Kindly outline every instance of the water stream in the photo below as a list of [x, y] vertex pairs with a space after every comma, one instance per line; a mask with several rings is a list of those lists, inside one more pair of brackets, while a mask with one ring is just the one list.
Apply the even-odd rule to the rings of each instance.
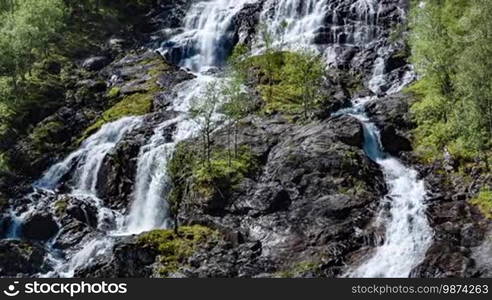
[[[356, 118], [362, 123], [364, 132], [364, 150], [367, 156], [379, 165], [383, 172], [389, 192], [381, 203], [382, 208], [376, 222], [385, 226], [385, 239], [383, 244], [376, 248], [368, 260], [355, 268], [351, 269], [346, 276], [353, 277], [363, 277], [372, 278], [376, 277], [393, 278], [404, 278], [409, 276], [412, 269], [424, 259], [426, 251], [431, 246], [433, 234], [426, 216], [426, 192], [423, 180], [418, 179], [418, 173], [414, 170], [405, 166], [396, 158], [386, 153], [381, 145], [379, 129], [366, 115], [364, 107], [367, 102], [375, 99], [375, 97], [365, 97], [352, 100], [352, 107], [341, 110], [338, 114], [347, 114]], [[387, 213], [384, 204], [389, 204], [391, 208]]]

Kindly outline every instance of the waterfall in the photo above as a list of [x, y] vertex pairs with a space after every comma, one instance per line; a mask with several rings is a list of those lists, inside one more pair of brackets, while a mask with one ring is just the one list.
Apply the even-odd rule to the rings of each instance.
[[170, 227], [169, 220], [169, 209], [168, 204], [165, 198], [170, 188], [169, 179], [167, 175], [167, 164], [174, 149], [175, 143], [171, 142], [166, 142], [165, 131], [171, 125], [179, 121], [179, 119], [173, 119], [163, 123], [155, 129], [154, 134], [147, 145], [143, 146], [139, 155], [137, 169], [137, 174], [135, 180], [135, 189], [133, 202], [130, 209], [126, 231], [129, 233], [138, 233], [156, 228], [165, 228]]
[[[177, 116], [156, 126], [152, 135], [141, 148], [137, 158], [137, 170], [131, 204], [126, 212], [108, 209], [98, 197], [97, 185], [98, 175], [105, 158], [127, 133], [139, 127], [144, 119], [140, 117], [127, 117], [105, 125], [81, 144], [80, 148], [47, 170], [35, 186], [49, 190], [55, 190], [64, 179], [70, 175], [71, 193], [74, 197], [84, 197], [93, 200], [98, 209], [100, 225], [105, 218], [114, 220], [115, 228], [98, 228], [98, 234], [87, 239], [80, 248], [68, 250], [68, 259], [56, 259], [55, 275], [72, 277], [77, 269], [88, 265], [100, 256], [110, 256], [116, 235], [129, 235], [172, 226], [167, 198], [171, 185], [167, 168], [178, 143], [198, 135], [200, 127], [189, 116], [191, 104], [197, 99], [204, 100], [204, 92], [209, 84], [223, 79], [210, 75], [205, 71], [222, 65], [234, 45], [233, 17], [247, 4], [257, 3], [261, 0], [210, 0], [194, 2], [185, 16], [181, 33], [163, 42], [158, 51], [182, 67], [192, 70], [196, 77], [174, 87], [175, 97], [168, 110], [175, 112]], [[342, 110], [338, 114], [350, 114], [359, 119], [364, 126], [364, 152], [381, 167], [390, 192], [384, 201], [390, 202], [389, 216], [381, 212], [379, 219], [386, 225], [386, 236], [384, 244], [376, 248], [368, 260], [350, 270], [347, 276], [362, 277], [407, 277], [413, 267], [421, 261], [432, 240], [432, 233], [425, 215], [425, 191], [423, 182], [417, 178], [417, 172], [405, 166], [401, 162], [385, 153], [379, 140], [379, 130], [365, 114], [364, 105], [372, 97], [353, 99], [353, 107]], [[380, 34], [378, 21], [381, 5], [377, 0], [354, 0], [347, 10], [340, 1], [320, 0], [266, 0], [259, 18], [272, 34], [279, 49], [292, 49], [308, 47], [322, 51], [329, 62], [337, 61], [339, 47], [365, 48]], [[386, 82], [384, 56], [378, 54], [368, 86], [372, 92], [379, 95]], [[414, 78], [409, 72], [401, 86], [392, 86], [389, 92], [397, 92]], [[252, 48], [262, 49], [258, 40]], [[219, 121], [222, 117], [219, 112], [213, 116]], [[10, 235], [15, 236], [18, 229], [14, 228]]]
[[[338, 65], [339, 55], [346, 49], [354, 49], [359, 50], [367, 47], [381, 35], [382, 30], [378, 20], [382, 5], [377, 0], [358, 0], [351, 4], [347, 10], [343, 3], [337, 1], [323, 0], [267, 0], [260, 18], [260, 22], [266, 25], [274, 40], [274, 46], [282, 49], [320, 51], [324, 56], [329, 65]], [[261, 52], [261, 41], [256, 41], [253, 53]]]
[[[210, 83], [216, 80], [215, 77], [197, 74], [197, 78], [176, 86], [177, 95], [169, 110], [178, 112], [179, 116], [173, 119], [165, 121], [155, 129], [154, 134], [146, 145], [142, 147], [138, 159], [137, 174], [135, 180], [135, 189], [134, 198], [126, 221], [126, 225], [121, 234], [136, 234], [158, 228], [169, 228], [173, 225], [170, 218], [167, 196], [171, 188], [171, 183], [167, 171], [168, 164], [178, 143], [194, 136], [198, 133], [200, 128], [188, 115], [193, 101], [204, 100], [203, 94]], [[176, 126], [172, 138], [168, 141], [164, 136], [167, 128], [172, 125]], [[216, 114], [215, 118], [220, 119], [221, 114]]]
[[[26, 197], [33, 198], [37, 193], [37, 189], [42, 189], [52, 193], [56, 189], [63, 177], [73, 171], [71, 190], [70, 194], [74, 197], [84, 199], [90, 199], [97, 208], [98, 228], [101, 232], [107, 231], [106, 222], [111, 222], [117, 227], [121, 223], [122, 215], [118, 212], [104, 206], [102, 200], [97, 197], [97, 181], [100, 170], [106, 156], [123, 138], [126, 134], [139, 127], [143, 121], [142, 117], [125, 117], [116, 121], [105, 124], [98, 131], [82, 142], [80, 148], [70, 154], [62, 161], [51, 166], [43, 175], [41, 179], [34, 183], [35, 191]], [[101, 237], [91, 240], [84, 244], [81, 249], [73, 251], [70, 261], [58, 257], [51, 252], [47, 259], [52, 263], [54, 271], [47, 274], [38, 274], [42, 277], [60, 276], [65, 277], [73, 277], [75, 271], [78, 267], [89, 264], [94, 258], [108, 252], [113, 242], [110, 237]], [[18, 216], [12, 213], [13, 225], [10, 233], [11, 237], [17, 238], [20, 225], [24, 217], [30, 214], [36, 207], [35, 200], [31, 199], [30, 209]], [[56, 238], [47, 247], [51, 248]]]
[[383, 207], [376, 222], [380, 224], [385, 224], [385, 240], [384, 244], [376, 248], [373, 255], [359, 266], [350, 270], [346, 275], [350, 277], [381, 277], [390, 278], [394, 277], [403, 278], [408, 277], [413, 268], [424, 259], [427, 249], [431, 246], [433, 234], [426, 216], [426, 192], [423, 180], [418, 179], [418, 175], [416, 171], [403, 165], [399, 160], [385, 153], [380, 141], [379, 129], [366, 115], [364, 106], [368, 102], [378, 98], [375, 97], [365, 97], [352, 100], [352, 107], [341, 110], [333, 115], [350, 115], [358, 119], [363, 124], [364, 138], [364, 151], [368, 157], [379, 165], [382, 169], [389, 192], [382, 202], [390, 205], [391, 209], [387, 213]]
[[266, 25], [274, 38], [277, 46], [284, 48], [297, 48], [306, 45], [312, 44], [316, 33], [323, 25], [328, 8], [328, 0], [268, 0], [260, 18], [260, 22]]
[[230, 31], [233, 18], [245, 4], [257, 2], [254, 0], [214, 0], [210, 1], [199, 1], [193, 4], [186, 15], [184, 20], [183, 33], [178, 35], [163, 43], [161, 46], [160, 52], [166, 55], [173, 49], [179, 49], [177, 60], [176, 62], [181, 66], [188, 68], [196, 72], [204, 70], [208, 67], [217, 66], [225, 60], [232, 47], [232, 36], [234, 33]]
[[35, 186], [47, 189], [54, 189], [58, 185], [60, 180], [76, 165], [74, 179], [76, 182], [72, 189], [75, 191], [96, 195], [96, 191], [97, 177], [104, 158], [126, 134], [140, 125], [143, 120], [139, 117], [126, 117], [119, 120], [103, 125], [100, 130], [83, 142], [79, 149], [70, 154], [67, 158], [49, 168], [44, 174], [41, 179], [36, 182]]

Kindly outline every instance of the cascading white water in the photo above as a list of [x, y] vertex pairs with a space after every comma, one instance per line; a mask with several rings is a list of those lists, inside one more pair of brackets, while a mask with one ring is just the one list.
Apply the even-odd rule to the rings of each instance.
[[390, 192], [385, 199], [391, 206], [388, 217], [384, 210], [380, 213], [378, 222], [385, 225], [385, 239], [384, 244], [376, 248], [373, 255], [359, 266], [350, 270], [346, 276], [351, 277], [395, 277], [404, 278], [409, 276], [412, 269], [424, 259], [426, 252], [432, 242], [433, 233], [426, 216], [426, 193], [424, 182], [418, 179], [418, 175], [416, 171], [405, 166], [397, 159], [384, 152], [380, 142], [379, 130], [369, 119], [365, 114], [364, 105], [375, 98], [371, 97], [353, 99], [353, 104], [351, 108], [341, 110], [337, 115], [346, 114], [354, 116], [363, 123], [364, 135], [364, 150], [367, 156], [380, 165]]
[[227, 34], [230, 29], [233, 18], [245, 4], [257, 2], [254, 0], [214, 0], [210, 1], [199, 1], [193, 4], [187, 13], [184, 20], [183, 33], [176, 36], [167, 41], [160, 50], [162, 53], [166, 53], [170, 45], [183, 49], [181, 55], [179, 65], [198, 72], [204, 70], [208, 67], [216, 66], [224, 61], [228, 53], [227, 40]]
[[[215, 78], [198, 74], [197, 78], [176, 87], [177, 96], [170, 109], [179, 113], [178, 117], [164, 122], [155, 129], [154, 134], [140, 152], [138, 160], [134, 197], [129, 213], [123, 226], [115, 234], [134, 234], [158, 228], [166, 228], [171, 226], [166, 198], [170, 185], [166, 168], [177, 143], [190, 137], [198, 132], [197, 125], [187, 117], [192, 99], [200, 97], [207, 84]], [[401, 253], [412, 267], [421, 255], [416, 246], [423, 243], [418, 236], [410, 234], [412, 223], [423, 230], [414, 230], [423, 237], [427, 237], [424, 212], [426, 207], [422, 205], [425, 194], [422, 183], [416, 180], [414, 171], [408, 170], [395, 159], [386, 156], [379, 145], [377, 128], [364, 117], [360, 105], [355, 105], [360, 111], [355, 115], [363, 121], [366, 137], [365, 149], [368, 155], [381, 165], [386, 174], [392, 197], [398, 200], [393, 206], [395, 216], [415, 214], [415, 221], [407, 216], [404, 222], [388, 226], [386, 245], [381, 247], [380, 255], [386, 255], [385, 251], [391, 250], [398, 243], [403, 241], [406, 245]], [[196, 71], [202, 71], [219, 64], [225, 57], [222, 51], [224, 35], [227, 35], [233, 17], [244, 5], [256, 1], [236, 1], [217, 0], [196, 2], [187, 14], [183, 33], [176, 36], [166, 43], [176, 44], [185, 49], [179, 64]], [[322, 28], [326, 11], [330, 9], [334, 10], [334, 21], [338, 23], [336, 9], [330, 1], [314, 1], [282, 0], [267, 2], [261, 17], [268, 26], [281, 48], [289, 48], [298, 43], [313, 45], [316, 31]], [[332, 42], [336, 47], [340, 43], [342, 35], [346, 35], [345, 41], [357, 44], [369, 41], [374, 34], [371, 28], [375, 23], [379, 9], [377, 2], [370, 0], [358, 0], [350, 8], [357, 17], [358, 25], [343, 24], [341, 30], [338, 25], [330, 29], [334, 37]], [[74, 257], [71, 265], [80, 266], [81, 262], [95, 252], [102, 252], [107, 242], [95, 243]], [[376, 65], [371, 85], [377, 88], [383, 81], [375, 77], [384, 74], [384, 60]], [[386, 272], [375, 271], [378, 276], [405, 276], [404, 270], [411, 269], [407, 266], [400, 269]], [[177, 126], [171, 139], [166, 138], [168, 126]], [[411, 198], [401, 197], [397, 194], [401, 189]], [[361, 267], [355, 276], [366, 276]], [[387, 259], [387, 264], [394, 264], [393, 260]], [[365, 264], [372, 265], [372, 259]], [[162, 47], [161, 52], [165, 53], [166, 49]], [[371, 266], [372, 270], [379, 270]]]
[[[193, 101], [202, 99], [207, 86], [213, 81], [217, 81], [217, 78], [197, 72], [195, 79], [183, 83], [175, 87], [177, 95], [169, 109], [179, 113], [178, 117], [164, 122], [157, 127], [149, 141], [141, 150], [138, 158], [137, 177], [136, 175], [134, 198], [124, 228], [121, 229], [119, 234], [135, 234], [158, 228], [168, 228], [173, 225], [169, 217], [169, 207], [167, 201], [167, 195], [171, 187], [167, 171], [167, 166], [178, 143], [197, 134], [200, 128], [188, 115]], [[228, 0], [216, 0], [212, 1], [200, 1], [191, 7], [185, 18], [184, 32], [171, 39], [172, 44], [187, 45], [185, 54], [189, 54], [188, 51], [195, 51], [181, 59], [180, 65], [196, 71], [204, 71], [221, 63], [225, 58], [222, 47], [222, 40], [227, 33], [231, 22], [234, 16], [245, 4], [255, 2], [251, 0], [232, 1]], [[167, 141], [165, 136], [166, 128], [174, 124], [176, 128], [171, 139]], [[216, 113], [214, 117], [220, 119], [220, 114]], [[164, 54], [167, 49], [160, 49]]]
[[[340, 58], [347, 49], [362, 49], [378, 38], [382, 30], [378, 20], [383, 5], [378, 0], [357, 0], [347, 9], [342, 2], [326, 0], [266, 0], [259, 22], [267, 25], [269, 31], [274, 39], [274, 47], [291, 50], [321, 51], [328, 65], [336, 66], [344, 62]], [[252, 53], [260, 53], [263, 47], [261, 37], [257, 39]]]
[[[125, 135], [140, 126], [143, 121], [142, 117], [125, 117], [116, 121], [103, 125], [98, 131], [83, 142], [79, 149], [68, 155], [66, 159], [50, 167], [38, 181], [34, 184], [35, 190], [28, 198], [36, 195], [37, 189], [42, 189], [50, 193], [58, 186], [62, 178], [74, 169], [72, 177], [71, 195], [77, 198], [90, 199], [98, 210], [98, 227], [101, 231], [105, 231], [105, 223], [109, 221], [120, 224], [121, 214], [104, 206], [101, 200], [97, 196], [97, 182], [99, 173], [105, 157], [121, 141]], [[113, 242], [110, 238], [105, 237], [90, 241], [79, 250], [75, 251], [68, 262], [50, 253], [48, 259], [53, 265], [54, 271], [47, 274], [38, 274], [42, 277], [60, 276], [65, 277], [72, 277], [76, 269], [109, 250]], [[36, 204], [33, 199], [31, 209], [18, 216], [13, 215], [13, 225], [9, 234], [13, 237], [18, 237], [19, 227], [24, 217], [30, 214], [32, 210], [37, 208]], [[55, 236], [52, 242], [56, 240]]]
[[[179, 113], [178, 117], [164, 122], [156, 128], [148, 144], [142, 147], [138, 160], [138, 166], [135, 187], [135, 196], [125, 226], [120, 234], [135, 234], [158, 228], [168, 228], [173, 225], [169, 216], [169, 207], [166, 198], [171, 186], [167, 171], [167, 166], [178, 143], [196, 135], [200, 129], [196, 122], [189, 118], [188, 114], [193, 101], [205, 100], [203, 94], [210, 83], [217, 79], [215, 77], [197, 74], [197, 78], [176, 86], [177, 94], [172, 106], [168, 109]], [[165, 136], [166, 129], [172, 125], [176, 126], [172, 137], [169, 141]], [[218, 121], [222, 116], [217, 113], [214, 117]]]
[[77, 164], [74, 177], [75, 183], [72, 190], [76, 191], [88, 193], [92, 195], [96, 195], [97, 176], [104, 158], [112, 148], [113, 149], [126, 133], [134, 129], [141, 124], [142, 120], [140, 117], [126, 117], [119, 120], [103, 125], [100, 130], [83, 142], [79, 149], [72, 153], [65, 159], [49, 168], [44, 174], [41, 179], [36, 182], [35, 186], [47, 189], [54, 189], [58, 185], [60, 180]]
[[275, 41], [277, 47], [286, 48], [296, 48], [302, 46], [311, 45], [315, 36], [316, 31], [322, 27], [326, 16], [327, 10], [329, 9], [328, 0], [270, 0], [265, 3], [265, 7], [260, 17], [260, 22], [266, 25]]
[[179, 121], [179, 117], [165, 122], [156, 128], [148, 144], [142, 147], [139, 154], [136, 179], [135, 184], [134, 200], [131, 206], [125, 230], [128, 233], [138, 233], [157, 228], [167, 228], [169, 219], [168, 213], [169, 209], [165, 196], [169, 191], [170, 186], [166, 170], [169, 157], [174, 149], [175, 143], [166, 141], [166, 128]]

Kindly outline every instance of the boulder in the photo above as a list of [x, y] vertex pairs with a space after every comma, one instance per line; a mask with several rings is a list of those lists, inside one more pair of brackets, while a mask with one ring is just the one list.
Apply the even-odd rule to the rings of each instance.
[[396, 95], [380, 98], [379, 98], [370, 102], [366, 105], [366, 111], [370, 117], [380, 129], [381, 142], [385, 151], [393, 155], [398, 155], [402, 152], [413, 151], [412, 144], [410, 140], [410, 130], [415, 127], [410, 118], [408, 109], [410, 100], [408, 96], [398, 94]]
[[149, 277], [153, 274], [152, 265], [156, 260], [156, 258], [158, 253], [152, 247], [144, 246], [138, 241], [138, 237], [135, 236], [131, 237], [123, 237], [116, 240], [115, 245], [111, 251], [113, 255], [109, 256], [100, 256], [95, 258], [90, 264], [76, 270], [75, 277], [86, 278], [124, 278]]
[[398, 133], [393, 125], [389, 125], [382, 128], [380, 132], [380, 137], [381, 143], [385, 151], [393, 155], [397, 155], [401, 152], [411, 151], [413, 150], [412, 145], [410, 140], [404, 136]]
[[468, 251], [464, 248], [456, 248], [448, 245], [446, 242], [442, 243], [437, 242], [433, 244], [427, 253], [424, 261], [418, 266], [412, 270], [411, 277], [430, 278], [461, 278], [466, 276], [466, 270], [473, 265], [473, 261], [468, 257], [469, 255]]
[[331, 128], [335, 134], [338, 139], [342, 142], [348, 145], [357, 147], [362, 149], [364, 141], [364, 137], [363, 128], [362, 124], [355, 118], [351, 116], [347, 115], [341, 115], [343, 116], [336, 117], [331, 120], [330, 121]]
[[234, 24], [235, 32], [235, 37], [236, 43], [240, 44], [249, 45], [253, 41], [262, 10], [263, 9], [264, 1], [258, 1], [254, 3], [245, 4], [241, 10], [234, 17], [232, 23]]
[[59, 228], [57, 223], [51, 214], [44, 212], [36, 212], [26, 217], [23, 223], [21, 228], [22, 236], [28, 239], [45, 241], [51, 238], [58, 232]]

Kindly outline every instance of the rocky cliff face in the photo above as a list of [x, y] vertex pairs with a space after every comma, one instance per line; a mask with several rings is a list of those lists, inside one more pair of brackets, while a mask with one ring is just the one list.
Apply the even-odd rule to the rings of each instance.
[[[407, 1], [399, 0], [372, 1], [368, 0], [309, 1], [323, 6], [316, 29], [312, 34], [313, 44], [324, 56], [331, 66], [337, 91], [330, 96], [337, 103], [306, 124], [298, 124], [279, 114], [273, 116], [251, 115], [241, 121], [237, 134], [239, 148], [248, 149], [255, 164], [251, 171], [229, 188], [227, 196], [211, 193], [183, 194], [173, 216], [180, 229], [114, 237], [111, 233], [122, 228], [121, 221], [131, 210], [135, 198], [139, 159], [145, 146], [158, 137], [158, 147], [172, 142], [179, 127], [181, 107], [174, 102], [184, 97], [181, 88], [196, 79], [196, 75], [176, 65], [199, 52], [200, 46], [195, 36], [183, 38], [179, 43], [173, 38], [187, 31], [183, 20], [194, 1], [162, 1], [146, 15], [145, 36], [138, 45], [159, 46], [162, 57], [152, 51], [126, 46], [123, 41], [112, 39], [107, 43], [117, 54], [95, 53], [78, 64], [84, 70], [69, 88], [65, 105], [38, 125], [49, 129], [46, 138], [53, 139], [51, 152], [36, 153], [33, 135], [22, 139], [15, 145], [19, 166], [27, 176], [0, 174], [0, 210], [2, 214], [0, 252], [10, 253], [0, 264], [0, 276], [35, 276], [39, 273], [87, 277], [328, 277], [345, 276], [348, 266], [359, 263], [385, 242], [384, 225], [376, 222], [378, 213], [387, 211], [382, 201], [389, 189], [381, 168], [363, 152], [365, 133], [362, 123], [356, 117], [332, 114], [354, 97], [373, 96], [366, 106], [367, 115], [380, 129], [382, 145], [387, 152], [418, 168], [421, 177], [425, 179], [429, 191], [428, 214], [435, 237], [424, 259], [410, 274], [416, 277], [472, 276], [489, 276], [491, 271], [487, 239], [491, 224], [468, 202], [478, 181], [489, 180], [477, 173], [470, 184], [460, 183], [460, 177], [445, 166], [420, 164], [412, 153], [412, 122], [409, 113], [410, 96], [394, 92], [415, 78], [411, 66], [407, 62], [408, 50], [403, 40]], [[126, 115], [142, 115], [140, 125], [122, 136], [97, 165], [96, 194], [81, 196], [73, 193], [76, 170], [86, 157], [78, 157], [60, 179], [56, 189], [48, 190], [30, 184], [50, 165], [60, 160], [103, 126]], [[221, 37], [222, 55], [228, 56], [235, 44], [255, 45], [257, 25], [268, 20], [275, 20], [278, 1], [265, 0], [248, 2], [233, 14]], [[225, 133], [230, 129], [226, 126], [214, 133], [215, 146], [226, 148], [229, 142]], [[301, 20], [306, 13], [300, 3], [298, 8], [290, 13]], [[55, 259], [47, 255], [49, 241], [58, 250]], [[185, 141], [198, 149], [198, 140], [191, 137]], [[84, 251], [98, 250], [99, 255], [82, 256]], [[169, 198], [162, 194], [160, 200], [164, 204]]]

